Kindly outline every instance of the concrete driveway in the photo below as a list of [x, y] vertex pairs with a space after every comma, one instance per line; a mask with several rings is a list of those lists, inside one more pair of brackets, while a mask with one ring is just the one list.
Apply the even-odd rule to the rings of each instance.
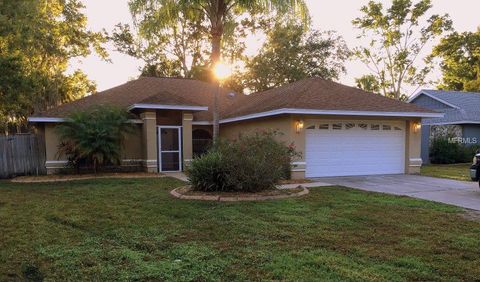
[[360, 176], [338, 177], [330, 177], [314, 178], [315, 181], [354, 188], [369, 191], [379, 192], [397, 195], [403, 195], [423, 199], [449, 204], [457, 206], [476, 210], [480, 210], [480, 190], [477, 182], [468, 182], [445, 179], [422, 176], [414, 175], [382, 175], [378, 176]]

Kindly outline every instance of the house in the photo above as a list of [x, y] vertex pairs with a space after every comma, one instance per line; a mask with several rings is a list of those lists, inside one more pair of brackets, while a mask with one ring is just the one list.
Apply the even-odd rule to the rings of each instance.
[[441, 117], [443, 115], [433, 111], [319, 78], [306, 79], [264, 92], [249, 95], [237, 94], [204, 82], [188, 79], [143, 77], [119, 86], [52, 109], [28, 118], [45, 138], [46, 150], [46, 169], [51, 173], [63, 167], [66, 161], [64, 156], [57, 157], [58, 138], [54, 129], [56, 124], [63, 122], [71, 112], [102, 104], [112, 104], [127, 109], [138, 117], [134, 121], [137, 125], [136, 132], [128, 137], [124, 145], [122, 166], [141, 166], [148, 172], [182, 171], [194, 156], [194, 152], [201, 152], [206, 141], [212, 138], [212, 111], [215, 91], [219, 93], [220, 138], [234, 139], [242, 133], [258, 130], [276, 130], [284, 134], [277, 137], [288, 144], [293, 143], [302, 157], [293, 163], [292, 178], [331, 176], [386, 174], [418, 173], [421, 165], [420, 153], [421, 119]]
[[429, 146], [432, 139], [438, 136], [442, 136], [451, 138], [452, 142], [458, 142], [468, 146], [476, 144], [480, 146], [480, 93], [453, 91], [429, 90], [422, 90], [410, 98], [409, 102], [422, 107], [444, 113], [444, 117], [428, 118], [422, 119], [422, 140], [421, 155], [424, 163], [429, 163]]

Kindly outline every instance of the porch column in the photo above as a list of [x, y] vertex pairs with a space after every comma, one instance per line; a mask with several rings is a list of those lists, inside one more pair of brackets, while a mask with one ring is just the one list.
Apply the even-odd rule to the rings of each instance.
[[183, 133], [182, 136], [183, 145], [182, 149], [183, 155], [183, 169], [185, 170], [186, 166], [190, 163], [193, 157], [192, 131], [192, 127], [193, 115], [192, 113], [183, 113], [182, 122]]
[[406, 121], [406, 140], [405, 145], [406, 143], [405, 154], [406, 154], [405, 159], [405, 174], [419, 174], [422, 163], [421, 154], [421, 133], [422, 129], [420, 125], [422, 120], [418, 119], [419, 120], [410, 120]]
[[157, 172], [157, 131], [156, 111], [144, 111], [140, 116], [143, 122], [142, 130], [143, 158], [143, 164], [145, 171], [150, 172]]

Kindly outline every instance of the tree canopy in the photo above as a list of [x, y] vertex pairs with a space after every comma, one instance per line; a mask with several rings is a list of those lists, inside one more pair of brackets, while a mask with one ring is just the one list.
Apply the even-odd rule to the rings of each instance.
[[230, 85], [237, 90], [240, 88], [245, 88], [249, 91], [257, 92], [284, 85], [302, 79], [312, 77], [321, 77], [327, 79], [338, 79], [339, 75], [346, 72], [344, 63], [348, 58], [350, 53], [343, 38], [332, 31], [323, 32], [316, 30], [307, 30], [303, 25], [292, 23], [276, 23], [267, 36], [267, 40], [262, 47], [258, 54], [246, 60], [245, 69], [244, 73], [237, 74], [233, 78]]
[[465, 32], [461, 33], [455, 32], [441, 39], [440, 43], [433, 48], [432, 56], [441, 58], [441, 68], [443, 75], [439, 88], [447, 90], [469, 91], [480, 92], [480, 28], [475, 32]]
[[[144, 42], [144, 48], [137, 48], [137, 50], [143, 50], [142, 55], [138, 57], [146, 61], [147, 66], [155, 65], [162, 69], [160, 73], [169, 73], [168, 66], [174, 64], [180, 66], [178, 75], [189, 77], [194, 74], [196, 69], [202, 67], [208, 70], [220, 60], [221, 56], [233, 60], [238, 58], [245, 47], [237, 40], [245, 33], [245, 29], [254, 26], [250, 19], [258, 15], [263, 15], [272, 13], [285, 14], [301, 17], [305, 22], [309, 21], [308, 10], [303, 0], [257, 1], [231, 0], [130, 0], [129, 5], [138, 33], [138, 38], [128, 36], [132, 40], [123, 40], [127, 46], [133, 46], [132, 42]], [[146, 58], [155, 53], [159, 60], [153, 63]], [[128, 34], [128, 30], [124, 26], [119, 34]]]
[[102, 45], [106, 40], [102, 33], [87, 30], [87, 18], [82, 14], [83, 4], [78, 0], [38, 0], [10, 1], [0, 0], [0, 70], [0, 125], [0, 131], [6, 131], [9, 126], [19, 127], [26, 125], [26, 118], [35, 111], [41, 111], [56, 105], [74, 100], [94, 91], [95, 86], [82, 71], [76, 70], [71, 73], [67, 72], [69, 60], [76, 57], [84, 57], [88, 55], [94, 50], [104, 59], [108, 56]]
[[[427, 15], [432, 5], [430, 0], [421, 0], [415, 3], [410, 0], [393, 0], [391, 5], [385, 9], [381, 2], [371, 1], [361, 8], [362, 15], [351, 22], [360, 32], [359, 38], [369, 40], [368, 45], [355, 48], [355, 54], [369, 69], [376, 80], [382, 94], [397, 99], [406, 98], [405, 84], [420, 86], [424, 84], [426, 76], [429, 72], [431, 67], [427, 56], [422, 56], [422, 50], [429, 41], [440, 36], [446, 31], [451, 29], [452, 22], [447, 15]], [[370, 82], [373, 77], [368, 77]]]

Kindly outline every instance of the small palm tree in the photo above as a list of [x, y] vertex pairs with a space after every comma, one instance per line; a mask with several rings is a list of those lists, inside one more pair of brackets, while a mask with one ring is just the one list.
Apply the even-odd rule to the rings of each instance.
[[97, 169], [99, 165], [110, 164], [119, 164], [121, 160], [122, 141], [127, 133], [132, 133], [134, 126], [129, 120], [129, 113], [124, 110], [109, 106], [96, 106], [85, 111], [81, 111], [71, 114], [66, 122], [57, 126], [56, 129], [60, 137], [61, 143], [59, 147], [59, 154], [64, 154], [69, 155], [70, 162], [78, 163], [79, 159], [84, 159], [93, 165], [94, 172], [97, 173]]

